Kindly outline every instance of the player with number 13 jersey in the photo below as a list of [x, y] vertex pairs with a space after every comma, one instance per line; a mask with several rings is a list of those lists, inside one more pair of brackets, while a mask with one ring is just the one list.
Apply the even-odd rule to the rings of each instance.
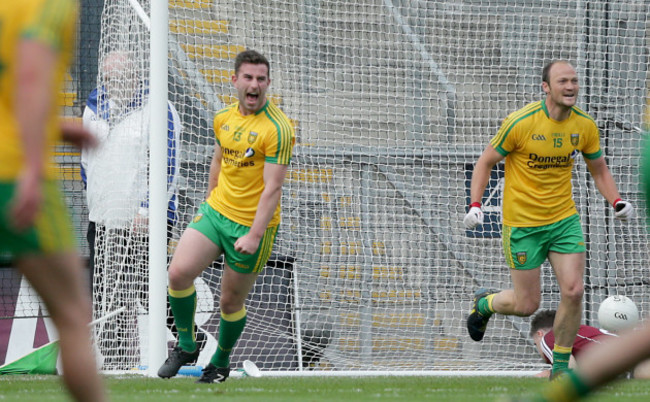
[[[264, 187], [263, 182], [264, 163], [289, 165], [295, 140], [293, 127], [286, 115], [268, 99], [265, 105], [255, 113], [244, 116], [239, 112], [239, 102], [225, 108], [217, 113], [214, 120], [215, 137], [222, 151], [221, 173], [218, 181], [219, 185], [213, 189], [207, 201], [216, 210], [231, 220], [245, 226], [251, 226], [255, 217], [259, 200]], [[268, 226], [277, 226], [280, 222], [280, 202]]]

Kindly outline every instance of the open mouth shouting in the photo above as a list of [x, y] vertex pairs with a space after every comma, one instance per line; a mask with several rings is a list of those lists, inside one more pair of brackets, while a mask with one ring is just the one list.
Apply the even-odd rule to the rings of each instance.
[[246, 102], [249, 104], [253, 104], [251, 105], [257, 104], [257, 103], [259, 100], [259, 94], [255, 93], [247, 93], [246, 96]]

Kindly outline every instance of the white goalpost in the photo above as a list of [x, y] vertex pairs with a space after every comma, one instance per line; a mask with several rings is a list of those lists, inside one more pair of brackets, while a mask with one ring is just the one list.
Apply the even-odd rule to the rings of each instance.
[[[128, 55], [131, 71], [123, 77], [137, 77], [136, 98], [149, 106], [152, 119], [132, 127], [152, 133], [142, 145], [147, 167], [132, 193], [124, 192], [122, 219], [107, 221], [96, 239], [94, 298], [95, 318], [122, 307], [126, 310], [102, 324], [95, 333], [106, 371], [148, 367], [154, 376], [175, 338], [166, 324], [166, 265], [179, 237], [204, 199], [214, 143], [212, 123], [216, 111], [237, 99], [230, 81], [236, 54], [248, 48], [262, 52], [271, 62], [269, 97], [295, 122], [297, 142], [282, 196], [283, 216], [273, 254], [247, 302], [248, 324], [232, 355], [233, 369], [250, 360], [265, 374], [288, 375], [416, 375], [527, 375], [543, 366], [529, 337], [529, 318], [494, 316], [482, 343], [471, 341], [464, 324], [476, 288], [505, 289], [511, 285], [502, 250], [500, 219], [503, 166], [494, 170], [484, 198], [486, 222], [470, 232], [461, 225], [469, 199], [469, 182], [473, 163], [509, 113], [541, 98], [541, 69], [551, 59], [566, 59], [577, 65], [581, 87], [578, 105], [594, 117], [601, 131], [601, 145], [623, 198], [634, 202], [640, 215], [625, 226], [614, 220], [612, 211], [594, 185], [582, 159], [576, 163], [572, 185], [588, 245], [583, 323], [597, 326], [598, 304], [609, 295], [622, 294], [633, 299], [644, 316], [650, 308], [647, 289], [650, 271], [644, 208], [638, 185], [638, 158], [649, 85], [647, 44], [650, 39], [650, 5], [644, 0], [621, 2], [602, 0], [369, 0], [351, 1], [319, 0], [104, 0], [98, 65], [116, 50]], [[221, 261], [214, 262], [196, 282], [198, 297], [196, 324], [208, 339], [197, 365], [206, 365], [217, 346]], [[560, 295], [548, 263], [542, 266], [542, 308], [557, 308]], [[138, 231], [123, 222], [145, 202], [149, 211], [145, 231]], [[168, 100], [177, 111], [182, 129], [174, 142], [169, 138]], [[109, 117], [111, 129], [127, 122], [132, 114], [115, 106]], [[132, 105], [134, 92], [128, 92], [114, 105]], [[100, 70], [96, 83], [103, 86], [104, 76]], [[172, 194], [175, 213], [168, 211]]]
[[156, 377], [158, 369], [166, 359], [166, 336], [165, 332], [166, 308], [164, 301], [167, 296], [166, 286], [167, 282], [166, 270], [159, 269], [167, 264], [167, 240], [166, 235], [167, 207], [167, 174], [168, 164], [167, 160], [168, 148], [167, 137], [159, 134], [167, 132], [169, 122], [160, 116], [167, 116], [168, 102], [167, 90], [168, 74], [168, 0], [152, 0], [151, 17], [151, 37], [158, 39], [151, 41], [151, 67], [150, 83], [151, 107], [150, 124], [149, 207], [149, 305], [148, 375]]

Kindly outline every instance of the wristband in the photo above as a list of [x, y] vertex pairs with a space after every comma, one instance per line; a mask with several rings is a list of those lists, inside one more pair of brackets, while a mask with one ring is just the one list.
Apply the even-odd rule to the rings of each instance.
[[612, 204], [613, 207], [616, 207], [616, 204], [621, 201], [623, 200], [621, 198], [617, 198]]
[[473, 202], [469, 204], [469, 207], [470, 209], [474, 207], [481, 208], [481, 203], [479, 202]]

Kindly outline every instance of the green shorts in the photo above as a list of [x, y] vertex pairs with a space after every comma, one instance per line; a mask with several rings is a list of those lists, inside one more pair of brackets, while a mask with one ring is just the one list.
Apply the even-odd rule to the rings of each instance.
[[36, 218], [34, 225], [23, 231], [17, 231], [12, 225], [10, 220], [11, 206], [16, 187], [16, 182], [0, 182], [0, 253], [8, 253], [15, 257], [30, 254], [51, 254], [75, 250], [76, 243], [71, 226], [69, 213], [59, 189], [58, 181], [45, 181], [43, 188], [43, 203], [40, 211]]
[[232, 221], [211, 207], [206, 201], [200, 205], [199, 210], [188, 227], [197, 230], [203, 234], [216, 244], [224, 252], [224, 258], [229, 267], [238, 272], [243, 273], [257, 273], [261, 272], [271, 254], [277, 231], [277, 226], [267, 228], [264, 235], [260, 241], [260, 245], [255, 253], [251, 255], [242, 254], [235, 251], [234, 246], [237, 239], [245, 235], [249, 232], [250, 228]]
[[585, 252], [586, 248], [581, 224], [579, 216], [576, 214], [549, 225], [534, 227], [514, 227], [503, 225], [503, 246], [507, 264], [511, 269], [527, 270], [539, 267], [547, 258], [549, 251], [567, 254]]

